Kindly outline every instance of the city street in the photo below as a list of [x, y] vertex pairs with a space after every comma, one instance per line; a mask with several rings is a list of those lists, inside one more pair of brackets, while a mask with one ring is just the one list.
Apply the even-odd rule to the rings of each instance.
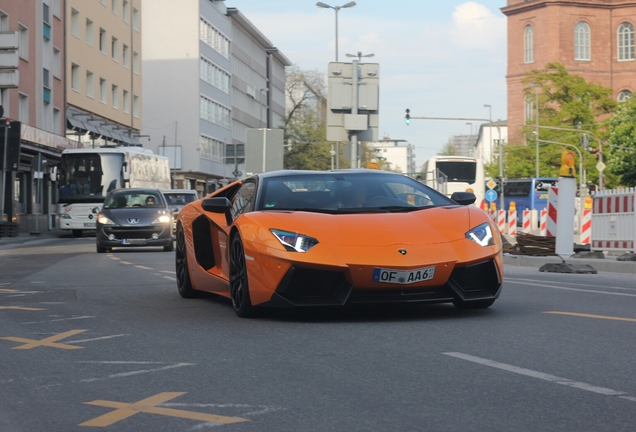
[[69, 236], [0, 246], [0, 431], [9, 432], [100, 430], [125, 431], [200, 431], [218, 427], [232, 431], [633, 431], [636, 423], [636, 290], [632, 273], [571, 274], [540, 273], [535, 267], [506, 266], [503, 294], [489, 310], [459, 311], [451, 305], [418, 305], [284, 311], [267, 311], [255, 319], [236, 318], [229, 301], [215, 296], [185, 300], [177, 294], [173, 252], [163, 252], [162, 248], [116, 249], [112, 253], [96, 254], [94, 237], [73, 238]]

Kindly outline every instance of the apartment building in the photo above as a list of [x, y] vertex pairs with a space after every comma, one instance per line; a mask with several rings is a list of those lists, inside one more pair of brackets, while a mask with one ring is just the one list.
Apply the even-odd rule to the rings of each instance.
[[[55, 186], [55, 168], [62, 150], [77, 145], [65, 137], [65, 96], [64, 92], [65, 70], [63, 62], [65, 46], [64, 41], [65, 18], [63, 0], [0, 0], [0, 103], [7, 119], [19, 122], [19, 153], [7, 156], [18, 163], [9, 167], [4, 179], [0, 177], [0, 186], [4, 191], [3, 219], [18, 224], [21, 231], [44, 230], [51, 227], [54, 221], [51, 217], [55, 212], [56, 193]], [[46, 161], [46, 166], [40, 172], [32, 165], [36, 157]]]
[[404, 140], [398, 139], [391, 139], [387, 136], [382, 139], [377, 141], [370, 141], [365, 144], [374, 151], [374, 157], [382, 160], [389, 165], [390, 169], [399, 172], [406, 174], [411, 174], [416, 172], [414, 146]]
[[141, 26], [141, 0], [66, 0], [66, 59], [67, 135], [74, 135], [86, 147], [112, 144], [127, 145], [138, 145], [142, 121], [142, 86], [141, 67], [142, 49]]
[[542, 70], [548, 62], [560, 62], [572, 73], [582, 76], [588, 81], [612, 88], [613, 96], [619, 101], [629, 98], [636, 89], [636, 60], [634, 46], [636, 19], [636, 0], [507, 0], [507, 6], [501, 9], [508, 18], [508, 63], [507, 80], [508, 102], [508, 122], [511, 142], [523, 142], [521, 124], [532, 123], [535, 115], [534, 96], [525, 94], [522, 81], [532, 69]]

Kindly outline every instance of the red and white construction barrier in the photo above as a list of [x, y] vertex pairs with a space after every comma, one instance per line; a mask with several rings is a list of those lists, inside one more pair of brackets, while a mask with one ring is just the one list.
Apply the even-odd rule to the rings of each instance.
[[581, 222], [581, 228], [579, 244], [591, 244], [591, 237], [592, 215], [592, 209], [584, 209]]
[[549, 237], [556, 237], [557, 217], [558, 189], [555, 186], [549, 189], [548, 197], [547, 220], [547, 231], [546, 235]]
[[625, 189], [598, 191], [593, 200], [592, 223], [594, 227], [591, 237], [591, 251], [634, 251], [636, 246], [636, 188]]
[[522, 213], [522, 231], [527, 234], [530, 234], [532, 230], [531, 221], [531, 212], [529, 209], [525, 209]]
[[509, 210], [508, 213], [508, 235], [511, 236], [516, 236], [517, 234], [517, 214], [516, 210]]
[[498, 228], [501, 234], [505, 234], [506, 213], [505, 210], [498, 210], [497, 213], [497, 222]]
[[548, 218], [547, 213], [547, 208], [546, 210], [545, 208], [541, 210], [540, 217], [540, 235], [543, 236], [547, 236], [547, 222]]

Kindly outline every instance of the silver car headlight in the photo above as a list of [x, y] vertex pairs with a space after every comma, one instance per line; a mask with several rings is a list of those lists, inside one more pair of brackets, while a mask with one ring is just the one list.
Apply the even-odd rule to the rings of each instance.
[[170, 215], [160, 215], [151, 223], [154, 224], [164, 224], [169, 223], [173, 220], [172, 219]]
[[102, 225], [107, 225], [114, 224], [114, 222], [113, 222], [104, 215], [103, 214], [99, 214], [97, 218], [97, 222]]
[[292, 232], [276, 229], [270, 229], [270, 231], [281, 243], [288, 251], [306, 252], [319, 243], [317, 239], [303, 234]]
[[71, 216], [69, 214], [63, 213], [64, 214], [60, 214], [60, 218], [65, 219], [71, 219]]
[[481, 246], [491, 246], [495, 244], [495, 243], [490, 224], [486, 222], [472, 229], [466, 233], [466, 238], [467, 238], [475, 242]]

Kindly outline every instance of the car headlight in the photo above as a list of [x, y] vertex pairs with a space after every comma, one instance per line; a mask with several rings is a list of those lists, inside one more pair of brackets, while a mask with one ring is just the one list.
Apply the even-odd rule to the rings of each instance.
[[102, 214], [99, 214], [97, 218], [97, 222], [100, 224], [105, 225], [115, 224], [112, 221]]
[[270, 231], [281, 243], [288, 251], [306, 252], [319, 243], [317, 239], [303, 234], [292, 232], [276, 229], [270, 229]]
[[153, 224], [171, 223], [172, 219], [169, 215], [159, 215], [152, 223]]
[[60, 215], [60, 218], [65, 219], [71, 219], [71, 216], [68, 214], [64, 213]]
[[486, 222], [472, 229], [466, 233], [466, 238], [467, 238], [475, 242], [481, 246], [491, 246], [495, 244], [495, 243], [490, 224]]

